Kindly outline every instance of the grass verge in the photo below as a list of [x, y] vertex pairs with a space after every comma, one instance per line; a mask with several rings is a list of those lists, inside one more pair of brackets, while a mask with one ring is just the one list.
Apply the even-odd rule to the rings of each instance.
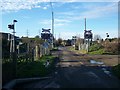
[[85, 50], [74, 50], [76, 49], [72, 46], [68, 49], [71, 51], [73, 51], [77, 53], [86, 54], [88, 52]]
[[100, 54], [101, 55], [105, 53], [104, 50], [105, 49], [98, 49], [100, 50], [89, 52], [87, 53], [90, 54], [94, 54], [99, 55]]
[[88, 52], [88, 54], [97, 55], [117, 55], [115, 53], [109, 52], [105, 52], [105, 50], [103, 49], [99, 49], [99, 50]]
[[[41, 59], [33, 62], [30, 62], [25, 65], [24, 66], [24, 67], [18, 70], [17, 71], [17, 77], [20, 78], [25, 78], [36, 77], [40, 77], [48, 75], [54, 68], [54, 62], [56, 59], [56, 57], [49, 55], [45, 56], [41, 57], [43, 58], [39, 58]], [[44, 63], [47, 61], [45, 60], [49, 60], [50, 61], [50, 65], [47, 67], [44, 66]]]

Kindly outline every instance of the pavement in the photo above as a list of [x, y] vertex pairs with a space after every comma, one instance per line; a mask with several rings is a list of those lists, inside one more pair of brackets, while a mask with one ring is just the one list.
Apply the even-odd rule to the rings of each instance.
[[99, 64], [90, 63], [89, 61], [85, 60], [81, 60], [79, 57], [84, 54], [79, 54], [79, 55], [71, 51], [67, 48], [66, 47], [62, 47], [61, 46], [60, 51], [52, 53], [54, 54], [52, 55], [58, 55], [60, 58], [60, 62], [57, 63], [55, 71], [51, 74], [49, 75], [53, 78], [38, 81], [29, 83], [25, 83], [24, 85], [21, 85], [17, 88], [120, 88], [120, 80], [111, 73], [111, 67], [105, 65], [104, 63], [99, 65]]

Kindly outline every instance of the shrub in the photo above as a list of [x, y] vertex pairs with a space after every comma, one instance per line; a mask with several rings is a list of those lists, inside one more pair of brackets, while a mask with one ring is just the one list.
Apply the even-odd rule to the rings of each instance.
[[111, 42], [107, 43], [104, 47], [105, 47], [105, 52], [110, 52], [116, 54], [118, 54], [118, 48], [120, 45], [120, 44], [117, 43], [119, 42]]
[[91, 51], [89, 52], [96, 51], [103, 48], [104, 47], [100, 44], [94, 44], [90, 46], [89, 51]]

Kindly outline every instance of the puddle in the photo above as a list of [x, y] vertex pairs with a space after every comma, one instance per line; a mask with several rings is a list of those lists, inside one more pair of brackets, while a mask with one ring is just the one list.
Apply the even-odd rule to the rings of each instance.
[[62, 60], [64, 61], [60, 61], [63, 62], [80, 62], [80, 60]]
[[103, 64], [105, 63], [93, 60], [90, 60], [90, 63], [93, 64]]

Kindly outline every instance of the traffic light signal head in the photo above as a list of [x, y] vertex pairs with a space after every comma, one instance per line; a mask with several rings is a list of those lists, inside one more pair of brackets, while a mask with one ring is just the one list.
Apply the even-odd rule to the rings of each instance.
[[12, 21], [15, 22], [17, 22], [17, 20]]
[[8, 25], [9, 30], [10, 29], [14, 29], [14, 25]]

